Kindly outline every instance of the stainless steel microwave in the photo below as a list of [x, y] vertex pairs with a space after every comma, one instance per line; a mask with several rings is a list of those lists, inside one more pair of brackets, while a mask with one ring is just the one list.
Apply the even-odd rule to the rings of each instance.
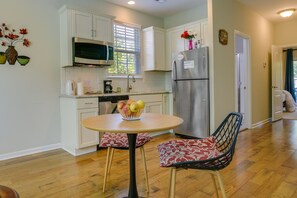
[[84, 65], [105, 66], [109, 66], [113, 64], [114, 62], [114, 58], [113, 51], [114, 53], [113, 43], [107, 42], [88, 39], [73, 37], [73, 64], [76, 65]]

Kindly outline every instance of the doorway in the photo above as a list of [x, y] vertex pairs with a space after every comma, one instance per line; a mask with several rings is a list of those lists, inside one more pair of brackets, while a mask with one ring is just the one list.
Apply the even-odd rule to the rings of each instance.
[[235, 34], [235, 107], [236, 111], [242, 114], [243, 116], [242, 126], [241, 126], [240, 130], [244, 130], [245, 129], [250, 128], [250, 115], [251, 117], [250, 110], [250, 74], [250, 41], [249, 37], [241, 33], [236, 31]]
[[[282, 75], [283, 79], [282, 82], [283, 84], [282, 89], [286, 89], [284, 85], [286, 81], [286, 70], [287, 64], [286, 66], [287, 58], [287, 50], [291, 48], [292, 50], [293, 48], [293, 70], [294, 78], [293, 80], [294, 84], [295, 96], [297, 96], [297, 46], [295, 45], [291, 46], [281, 47], [282, 57]], [[282, 106], [284, 107], [283, 110], [282, 118], [285, 119], [290, 119], [297, 120], [297, 104], [295, 100], [295, 111], [292, 111], [292, 109], [289, 111], [286, 107], [286, 105]], [[285, 104], [288, 102], [286, 100]], [[287, 97], [284, 98], [287, 99]]]

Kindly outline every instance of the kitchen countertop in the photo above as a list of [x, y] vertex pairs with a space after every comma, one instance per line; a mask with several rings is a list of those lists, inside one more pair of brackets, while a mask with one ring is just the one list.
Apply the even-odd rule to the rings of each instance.
[[102, 96], [109, 96], [126, 95], [142, 95], [159, 94], [165, 94], [172, 93], [169, 91], [165, 91], [166, 90], [162, 91], [148, 91], [134, 92], [130, 92], [112, 93], [94, 93], [82, 95], [78, 96], [79, 95], [70, 95], [64, 94], [60, 95], [60, 97], [69, 98], [90, 98]]

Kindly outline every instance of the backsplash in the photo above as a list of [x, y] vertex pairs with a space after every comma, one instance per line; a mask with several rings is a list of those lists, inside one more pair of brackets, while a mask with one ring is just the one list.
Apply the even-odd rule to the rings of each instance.
[[[108, 77], [108, 73], [106, 67], [98, 68], [100, 67], [92, 68], [66, 67], [61, 69], [61, 94], [66, 94], [66, 83], [68, 80], [72, 80], [76, 82], [82, 82], [84, 86], [84, 92], [92, 92], [103, 91], [103, 80], [109, 79], [113, 80], [112, 81], [113, 90], [116, 91], [117, 87], [121, 87], [121, 92], [126, 92], [127, 84], [127, 78]], [[170, 85], [170, 72], [144, 72], [141, 77], [136, 77], [136, 81], [134, 84], [130, 76], [130, 83], [132, 86], [132, 92], [147, 91], [165, 91], [163, 90], [169, 91], [171, 90]]]

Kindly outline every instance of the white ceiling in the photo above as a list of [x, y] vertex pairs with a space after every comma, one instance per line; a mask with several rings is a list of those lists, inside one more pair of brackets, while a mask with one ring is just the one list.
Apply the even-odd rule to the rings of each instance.
[[[130, 0], [105, 0], [105, 1], [125, 7], [131, 8], [147, 14], [163, 18], [164, 17], [168, 16], [173, 15], [178, 12], [184, 11], [190, 9], [190, 8], [199, 6], [201, 4], [206, 4], [208, 0], [159, 0], [160, 2], [155, 1], [157, 0], [133, 0], [136, 2], [135, 5], [129, 5], [126, 3]], [[163, 3], [159, 3], [163, 1], [166, 1]]]
[[[246, 5], [254, 10], [267, 19], [273, 22], [281, 22], [286, 20], [297, 19], [297, 4], [297, 0], [236, 0]], [[295, 8], [296, 10], [296, 11], [291, 17], [287, 18], [283, 18], [278, 15], [277, 12], [290, 8]]]
[[[108, 2], [126, 7], [137, 10], [144, 13], [159, 17], [164, 17], [172, 15], [178, 12], [184, 11], [193, 7], [199, 6], [201, 4], [206, 4], [208, 0], [167, 0], [163, 3], [160, 3], [155, 0], [133, 0], [137, 3], [134, 5], [127, 5], [128, 0], [104, 0]], [[236, 0], [246, 5], [254, 10], [267, 19], [273, 22], [281, 22], [285, 20], [292, 19], [297, 19], [297, 12], [294, 13], [293, 16], [287, 19], [282, 18], [276, 13], [279, 11], [284, 9], [293, 8], [297, 9], [297, 0]], [[163, 1], [165, 0], [158, 0]]]

